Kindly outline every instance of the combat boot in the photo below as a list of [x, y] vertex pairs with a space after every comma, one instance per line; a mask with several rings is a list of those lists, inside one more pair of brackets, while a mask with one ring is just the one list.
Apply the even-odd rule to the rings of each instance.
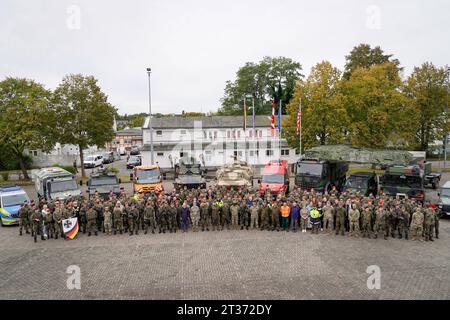
[[37, 236], [35, 234], [34, 239], [35, 244], [37, 241]]
[[137, 229], [135, 234], [138, 235], [138, 231]]
[[155, 234], [155, 232], [152, 228], [152, 234]]
[[[30, 234], [31, 233], [27, 230], [26, 229], [26, 234]], [[437, 236], [436, 238], [438, 238]]]
[[144, 234], [147, 234], [147, 230], [146, 231], [145, 229]]
[[22, 236], [22, 230], [20, 230], [19, 233], [20, 236]]
[[375, 234], [374, 237], [376, 240], [378, 238], [378, 234]]
[[385, 240], [389, 239], [388, 238], [385, 234], [384, 239]]
[[88, 237], [91, 236], [91, 232], [88, 232]]
[[95, 236], [99, 236], [98, 235], [97, 231], [94, 232]]

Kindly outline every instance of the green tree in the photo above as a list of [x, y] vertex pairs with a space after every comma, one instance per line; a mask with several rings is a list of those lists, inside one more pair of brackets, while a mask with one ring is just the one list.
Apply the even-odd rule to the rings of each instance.
[[399, 68], [400, 62], [396, 59], [392, 59], [393, 54], [385, 54], [383, 50], [378, 46], [374, 48], [367, 44], [360, 44], [352, 49], [349, 55], [346, 56], [346, 63], [343, 77], [348, 80], [355, 69], [359, 68], [363, 68], [367, 69], [374, 65], [380, 65], [389, 62], [391, 62]]
[[284, 135], [287, 140], [289, 145], [293, 148], [299, 149], [299, 138], [296, 131], [296, 125], [298, 108], [300, 97], [302, 104], [302, 149], [309, 148], [317, 145], [334, 144], [343, 143], [345, 130], [348, 123], [348, 118], [346, 109], [344, 103], [344, 98], [340, 88], [341, 72], [329, 62], [325, 61], [315, 65], [312, 69], [306, 81], [299, 81], [295, 89], [294, 96], [287, 108], [288, 116], [284, 123]]
[[[95, 78], [91, 76], [73, 75], [69, 75], [64, 77], [61, 83], [57, 88], [54, 93], [53, 101], [58, 114], [58, 120], [57, 127], [59, 135], [59, 142], [63, 144], [73, 144], [78, 145], [80, 152], [80, 158], [82, 164], [84, 160], [83, 150], [91, 145], [104, 146], [106, 142], [111, 141], [114, 135], [113, 128], [113, 122], [116, 109], [108, 102], [107, 97], [100, 89]], [[82, 165], [82, 176], [85, 177], [85, 171]]]
[[25, 149], [40, 149], [44, 151], [48, 151], [52, 149], [55, 143], [54, 124], [55, 114], [50, 105], [51, 92], [45, 89], [44, 86], [32, 80], [15, 78], [8, 78], [0, 83], [0, 143], [4, 144], [18, 160], [25, 179], [29, 179], [26, 168], [27, 157], [24, 153]]
[[443, 140], [446, 135], [449, 131], [449, 112], [448, 108], [449, 100], [449, 85], [448, 87], [449, 69], [442, 67], [441, 68], [434, 66], [431, 62], [426, 62], [419, 67], [415, 67], [413, 72], [408, 78], [405, 90], [407, 96], [412, 107], [412, 111], [408, 116], [412, 118], [412, 123], [413, 132], [417, 148], [423, 151], [427, 151], [430, 143], [436, 140]]
[[350, 124], [347, 133], [350, 141], [353, 145], [362, 147], [385, 148], [389, 141], [394, 143], [398, 143], [392, 139], [407, 138], [408, 127], [410, 126], [410, 120], [408, 117], [409, 107], [404, 96], [401, 91], [402, 87], [402, 82], [396, 65], [392, 63], [386, 63], [382, 65], [374, 65], [368, 69], [362, 68], [356, 69], [352, 74], [349, 80], [343, 82], [343, 92], [345, 96], [345, 103]]
[[[218, 114], [223, 115], [240, 115], [243, 111], [243, 104], [244, 96], [252, 96], [255, 103], [255, 114], [267, 114], [271, 112], [271, 104], [273, 98], [277, 103], [281, 100], [283, 104], [283, 111], [285, 111], [285, 107], [292, 98], [296, 81], [303, 77], [300, 73], [301, 69], [301, 65], [291, 59], [283, 57], [266, 57], [258, 63], [248, 62], [236, 72], [236, 81], [226, 81], [224, 97], [222, 99], [222, 106], [219, 110]], [[247, 98], [247, 106], [251, 104], [251, 98]]]

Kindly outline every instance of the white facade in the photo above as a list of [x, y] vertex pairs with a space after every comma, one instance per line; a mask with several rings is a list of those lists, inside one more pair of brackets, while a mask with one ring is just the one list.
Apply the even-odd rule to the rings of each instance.
[[[220, 167], [234, 158], [245, 160], [255, 166], [263, 166], [271, 160], [288, 160], [289, 164], [297, 162], [298, 157], [294, 150], [288, 147], [286, 141], [277, 137], [272, 137], [269, 120], [266, 126], [256, 126], [254, 131], [250, 125], [245, 132], [242, 126], [242, 117], [228, 117], [235, 119], [233, 127], [229, 126], [220, 127], [222, 123], [215, 127], [204, 117], [190, 119], [188, 124], [183, 125], [184, 121], [176, 121], [182, 126], [175, 128], [171, 127], [163, 128], [165, 120], [159, 121], [153, 126], [154, 160], [163, 168], [171, 168], [183, 156], [193, 156], [206, 167]], [[150, 148], [150, 132], [147, 119], [143, 129], [143, 141], [144, 147], [142, 152], [144, 165], [149, 165], [151, 161]], [[221, 119], [226, 117], [217, 117]]]

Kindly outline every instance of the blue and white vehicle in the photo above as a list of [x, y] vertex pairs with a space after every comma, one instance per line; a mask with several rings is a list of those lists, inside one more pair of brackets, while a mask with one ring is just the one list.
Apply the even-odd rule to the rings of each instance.
[[13, 185], [5, 185], [0, 187], [0, 217], [2, 226], [9, 225], [16, 225], [19, 223], [19, 219], [18, 212], [21, 206], [25, 202], [30, 203], [30, 199], [24, 190], [20, 187]]

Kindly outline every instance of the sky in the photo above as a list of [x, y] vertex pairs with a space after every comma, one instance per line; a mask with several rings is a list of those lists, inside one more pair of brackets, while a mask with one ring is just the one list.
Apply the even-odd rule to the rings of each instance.
[[29, 0], [0, 0], [0, 81], [7, 77], [24, 77], [36, 80], [50, 89], [55, 89], [65, 75], [74, 73], [94, 76], [112, 104], [117, 107], [120, 114], [148, 112], [148, 79], [146, 68], [151, 67], [152, 113], [180, 113], [184, 111], [215, 111], [219, 108], [226, 81], [235, 79], [236, 71], [247, 62], [258, 62], [265, 56], [286, 56], [302, 64], [302, 74], [307, 75], [316, 63], [327, 60], [342, 70], [345, 64], [345, 56], [358, 44], [367, 43], [373, 46], [379, 45], [386, 53], [393, 54], [405, 68], [404, 77], [415, 68], [428, 60], [439, 66], [450, 64], [450, 18], [450, 0], [317, 0], [313, 1], [293, 0], [266, 1], [262, 0], [231, 0], [227, 1], [201, 0], [172, 1], [168, 0], [127, 1]]

